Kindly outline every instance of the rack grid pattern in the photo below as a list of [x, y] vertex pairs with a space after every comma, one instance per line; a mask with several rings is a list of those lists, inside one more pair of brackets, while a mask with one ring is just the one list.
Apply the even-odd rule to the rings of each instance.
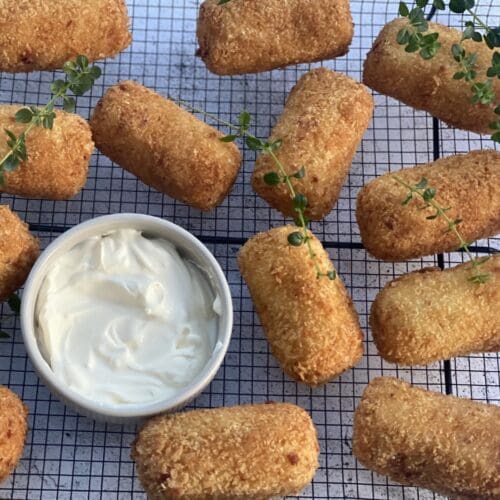
[[[255, 157], [252, 151], [244, 150], [245, 162], [231, 194], [215, 212], [201, 213], [150, 189], [95, 151], [87, 184], [81, 194], [67, 202], [43, 201], [0, 195], [1, 203], [10, 205], [40, 238], [43, 247], [68, 228], [96, 216], [120, 212], [146, 213], [168, 219], [189, 230], [207, 244], [227, 274], [234, 300], [235, 318], [233, 338], [225, 362], [211, 386], [190, 405], [190, 409], [272, 400], [295, 402], [310, 412], [318, 429], [321, 448], [320, 467], [314, 481], [299, 498], [330, 499], [419, 499], [441, 498], [427, 491], [403, 487], [364, 469], [352, 456], [351, 441], [353, 412], [367, 383], [378, 375], [393, 375], [430, 389], [500, 405], [500, 362], [498, 354], [476, 355], [408, 370], [382, 361], [378, 356], [366, 324], [371, 303], [382, 286], [397, 275], [426, 266], [448, 267], [463, 261], [463, 254], [453, 253], [395, 265], [374, 260], [362, 248], [354, 214], [356, 194], [363, 185], [380, 174], [455, 153], [495, 146], [484, 137], [446, 128], [426, 114], [411, 109], [387, 97], [376, 95], [376, 113], [356, 156], [338, 205], [324, 221], [313, 224], [313, 229], [327, 247], [339, 273], [352, 294], [366, 336], [364, 357], [359, 365], [330, 384], [314, 390], [298, 385], [285, 376], [270, 353], [235, 259], [240, 245], [255, 233], [285, 223], [283, 218], [252, 192], [249, 181]], [[102, 424], [80, 417], [53, 397], [33, 372], [22, 342], [18, 320], [5, 305], [0, 310], [1, 329], [11, 333], [11, 339], [0, 341], [0, 382], [18, 393], [29, 408], [29, 435], [23, 458], [15, 473], [0, 485], [0, 498], [25, 499], [145, 499], [128, 453], [137, 427]], [[88, 97], [79, 98], [77, 111], [86, 119], [106, 88], [119, 80], [135, 79], [166, 96], [177, 97], [231, 121], [245, 108], [253, 115], [256, 135], [266, 137], [281, 112], [287, 93], [302, 74], [314, 65], [304, 65], [261, 74], [219, 78], [209, 73], [195, 56], [196, 44], [195, 31], [198, 2], [190, 0], [128, 0], [135, 43], [115, 59], [101, 63], [104, 74]], [[383, 25], [396, 16], [399, 1], [350, 0], [357, 31], [348, 56], [322, 64], [361, 80], [363, 58]], [[43, 104], [48, 100], [53, 73], [0, 75], [0, 103]], [[494, 1], [484, 0], [485, 7], [479, 10], [496, 26], [500, 23], [500, 10]], [[477, 242], [475, 249], [480, 255], [500, 251], [500, 238]], [[440, 13], [437, 20], [459, 27], [461, 18]]]

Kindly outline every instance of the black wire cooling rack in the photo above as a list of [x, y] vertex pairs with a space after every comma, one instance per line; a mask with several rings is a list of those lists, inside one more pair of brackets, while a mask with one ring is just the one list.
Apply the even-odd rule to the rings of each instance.
[[[321, 448], [321, 465], [312, 485], [306, 489], [301, 498], [330, 499], [420, 499], [439, 498], [424, 490], [399, 486], [363, 468], [352, 455], [351, 442], [353, 412], [368, 381], [379, 375], [393, 375], [431, 389], [500, 405], [500, 360], [496, 354], [478, 355], [406, 370], [382, 361], [377, 354], [366, 325], [369, 307], [379, 289], [388, 281], [405, 272], [427, 265], [451, 266], [462, 261], [462, 254], [453, 253], [396, 265], [374, 261], [362, 248], [354, 215], [356, 194], [362, 185], [384, 172], [469, 150], [495, 146], [477, 135], [448, 129], [424, 113], [417, 112], [389, 98], [377, 95], [374, 119], [358, 151], [338, 205], [323, 222], [314, 224], [313, 230], [322, 239], [354, 299], [366, 336], [366, 354], [359, 365], [328, 385], [312, 390], [299, 385], [284, 376], [268, 349], [250, 299], [237, 268], [236, 254], [243, 241], [257, 232], [284, 223], [283, 218], [252, 193], [249, 182], [255, 154], [245, 150], [245, 164], [229, 198], [216, 210], [206, 215], [151, 190], [96, 151], [86, 187], [75, 199], [65, 202], [30, 200], [2, 195], [0, 201], [11, 206], [31, 227], [45, 246], [60, 233], [78, 223], [98, 215], [122, 212], [146, 213], [169, 219], [200, 237], [217, 257], [228, 277], [234, 299], [235, 315], [233, 338], [225, 362], [212, 384], [190, 407], [212, 407], [270, 400], [287, 401], [299, 404], [310, 412], [318, 429]], [[0, 341], [0, 382], [18, 393], [29, 407], [29, 434], [23, 458], [15, 473], [0, 485], [0, 498], [27, 499], [141, 499], [146, 497], [135, 475], [129, 452], [136, 430], [135, 426], [104, 425], [79, 416], [54, 398], [33, 372], [22, 343], [18, 319], [4, 306], [0, 318], [2, 330], [11, 333], [11, 339]], [[256, 135], [266, 137], [281, 111], [288, 92], [309, 64], [256, 75], [220, 78], [210, 74], [196, 57], [195, 30], [198, 2], [190, 0], [128, 0], [135, 43], [117, 58], [103, 63], [104, 75], [89, 96], [78, 100], [78, 112], [86, 118], [107, 87], [122, 79], [135, 79], [165, 95], [175, 96], [227, 119], [234, 119], [245, 107], [256, 119]], [[357, 33], [348, 56], [323, 64], [360, 80], [364, 56], [383, 25], [397, 15], [398, 1], [351, 0]], [[54, 73], [37, 73], [0, 76], [0, 103], [45, 104]], [[482, 12], [494, 26], [500, 24], [500, 8], [495, 0], [483, 0]], [[477, 242], [476, 250], [482, 254], [500, 250], [500, 238]], [[460, 27], [461, 18], [440, 14], [439, 21]]]

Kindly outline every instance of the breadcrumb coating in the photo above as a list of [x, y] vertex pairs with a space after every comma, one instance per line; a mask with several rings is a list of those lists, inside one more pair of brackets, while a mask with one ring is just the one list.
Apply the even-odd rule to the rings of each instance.
[[[322, 68], [305, 73], [296, 85], [288, 97], [284, 111], [273, 130], [269, 141], [283, 140], [282, 147], [275, 153], [288, 174], [292, 175], [304, 165], [305, 177], [301, 179], [292, 179], [292, 185], [309, 200], [306, 215], [311, 219], [320, 220], [330, 212], [337, 201], [343, 184], [348, 173], [357, 148], [369, 124], [373, 111], [373, 98], [363, 85], [342, 74]], [[287, 216], [295, 217], [295, 213], [288, 189], [284, 184], [277, 186], [268, 186], [263, 180], [265, 173], [278, 171], [270, 155], [261, 155], [257, 160], [252, 179], [253, 189], [272, 206]]]
[[111, 87], [97, 105], [91, 120], [91, 125], [97, 147], [102, 153], [149, 185], [161, 192], [202, 210], [211, 210], [223, 201], [230, 190], [239, 172], [241, 156], [236, 144], [220, 142], [221, 133], [167, 99], [133, 81], [124, 81]]
[[[315, 268], [305, 245], [294, 247], [289, 244], [287, 238], [291, 232], [297, 231], [297, 227], [286, 226], [276, 228], [264, 233], [260, 233], [251, 239], [241, 248], [238, 258], [239, 267], [251, 294], [254, 305], [273, 353], [286, 373], [297, 381], [313, 386], [328, 382], [356, 364], [363, 354], [362, 335], [357, 314], [345, 287], [339, 276], [333, 281], [326, 277], [317, 278]], [[329, 271], [333, 267], [328, 255], [317, 238], [310, 234], [313, 251], [323, 272]]]
[[15, 393], [5, 387], [0, 386], [0, 482], [6, 479], [12, 472], [17, 465], [21, 457], [25, 442], [27, 431], [27, 420], [28, 412], [26, 407]]
[[483, 150], [461, 155], [452, 156], [430, 163], [386, 174], [367, 184], [358, 194], [356, 215], [363, 244], [368, 252], [380, 259], [388, 261], [400, 261], [455, 250], [459, 245], [456, 235], [447, 230], [447, 223], [440, 217], [433, 220], [426, 219], [435, 213], [432, 207], [424, 208], [425, 202], [417, 196], [406, 206], [401, 205], [408, 193], [408, 189], [394, 181], [395, 176], [414, 186], [423, 178], [427, 178], [429, 186], [435, 188], [437, 193], [435, 199], [442, 207], [450, 209], [447, 213], [451, 220], [460, 219], [459, 232], [467, 242], [492, 236], [500, 232], [500, 152], [492, 150]]
[[426, 488], [446, 496], [484, 500], [500, 498], [500, 407], [480, 403], [417, 388], [395, 378], [381, 377], [370, 382], [356, 411], [354, 420], [353, 451], [358, 460], [368, 468], [401, 484]]
[[199, 410], [156, 417], [145, 424], [133, 445], [132, 456], [136, 463], [140, 480], [151, 500], [159, 500], [179, 498], [186, 500], [248, 500], [267, 499], [272, 496], [298, 494], [313, 478], [318, 465], [319, 447], [315, 427], [309, 415], [300, 407], [285, 403], [272, 403], [205, 410]]
[[39, 254], [39, 243], [37, 239], [31, 235], [28, 229], [28, 225], [21, 221], [16, 214], [12, 212], [8, 206], [0, 205], [0, 302], [7, 300], [10, 296], [13, 293], [23, 285], [33, 265]]
[[295, 64], [318, 61], [338, 57], [347, 53], [353, 37], [354, 30], [350, 8], [349, 0], [267, 0], [263, 2], [259, 0], [235, 0], [223, 5], [219, 5], [219, 0], [205, 0], [200, 7], [197, 29], [199, 48], [198, 54], [213, 73], [220, 75], [231, 75], [260, 72]]
[[[0, 188], [0, 192], [8, 193], [25, 197], [55, 200], [65, 200], [71, 198], [80, 192], [87, 180], [90, 159], [94, 146], [89, 125], [84, 119], [77, 115], [56, 110], [56, 116], [52, 130], [39, 127], [34, 128], [26, 138], [28, 159], [24, 162], [14, 171], [5, 173], [5, 183]], [[25, 130], [26, 124], [16, 123], [15, 114], [21, 106], [0, 106], [0, 129], [9, 129], [17, 136]], [[0, 140], [0, 157], [4, 156], [9, 150], [6, 140]]]
[[[461, 44], [468, 53], [477, 53], [477, 81], [486, 81], [486, 70], [491, 64], [493, 53], [484, 43], [478, 43], [468, 40], [462, 41], [462, 31], [433, 22], [429, 22], [429, 31], [439, 33], [439, 41], [442, 45], [437, 54], [430, 60], [425, 60], [417, 53], [406, 53], [404, 46], [397, 43], [397, 34], [408, 22], [404, 19], [396, 19], [385, 26], [377, 38], [364, 63], [363, 82], [369, 87], [383, 94], [393, 97], [414, 108], [426, 111], [453, 127], [483, 134], [492, 133], [489, 124], [499, 118], [494, 112], [494, 107], [489, 105], [474, 105], [471, 101], [472, 95], [470, 82], [454, 79], [453, 76], [460, 68], [453, 58], [451, 48], [453, 44]], [[493, 78], [493, 91], [500, 96], [500, 79]]]
[[436, 361], [478, 352], [500, 351], [500, 254], [496, 254], [480, 266], [481, 272], [490, 276], [488, 282], [480, 285], [472, 283], [468, 280], [472, 275], [471, 264], [467, 263], [442, 271], [433, 267], [407, 274], [387, 284], [377, 296], [371, 308], [370, 323], [375, 343], [380, 354], [385, 360], [405, 365], [427, 364]]
[[41, 71], [62, 68], [65, 62], [73, 59], [78, 55], [85, 55], [92, 61], [116, 55], [132, 43], [125, 0], [16, 0], [0, 2], [0, 71], [11, 72], [20, 72]]

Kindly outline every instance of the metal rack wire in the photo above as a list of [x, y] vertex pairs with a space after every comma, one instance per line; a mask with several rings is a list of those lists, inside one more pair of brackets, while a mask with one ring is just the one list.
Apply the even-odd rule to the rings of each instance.
[[[2, 195], [1, 203], [7, 203], [29, 223], [45, 247], [55, 236], [75, 224], [98, 215], [120, 212], [148, 213], [174, 221], [201, 238], [214, 253], [227, 274], [234, 298], [235, 322], [233, 338], [226, 360], [213, 383], [190, 407], [210, 407], [268, 400], [291, 401], [310, 411], [319, 431], [322, 463], [314, 481], [301, 498], [330, 499], [419, 499], [440, 498], [426, 491], [402, 487], [366, 470], [354, 460], [350, 442], [354, 409], [367, 382], [380, 374], [394, 375], [431, 389], [500, 404], [500, 359], [494, 354], [473, 356], [406, 370], [379, 359], [367, 328], [368, 309], [378, 290], [389, 280], [405, 272], [427, 265], [451, 266], [463, 260], [462, 254], [454, 253], [396, 265], [375, 261], [362, 248], [354, 216], [356, 194], [362, 185], [381, 173], [459, 152], [495, 146], [477, 135], [448, 129], [425, 114], [412, 110], [389, 98], [377, 96], [374, 120], [360, 147], [338, 205], [323, 222], [314, 224], [314, 231], [322, 239], [352, 295], [366, 335], [366, 353], [361, 363], [332, 383], [314, 390], [300, 386], [284, 376], [268, 349], [250, 299], [237, 268], [235, 256], [241, 244], [254, 233], [284, 223], [283, 218], [252, 193], [249, 181], [253, 166], [253, 152], [245, 151], [245, 164], [229, 198], [215, 212], [204, 214], [151, 190], [97, 152], [93, 155], [88, 183], [82, 193], [69, 202], [30, 200]], [[29, 407], [29, 435], [22, 462], [13, 475], [0, 486], [0, 497], [16, 499], [145, 499], [129, 456], [129, 446], [135, 435], [136, 427], [100, 424], [77, 415], [53, 398], [33, 372], [22, 343], [18, 319], [4, 306], [0, 316], [1, 327], [12, 335], [10, 340], [0, 342], [0, 382], [17, 392]], [[281, 111], [287, 93], [309, 64], [263, 74], [220, 78], [210, 74], [196, 57], [195, 25], [198, 3], [191, 0], [128, 0], [135, 43], [116, 59], [103, 62], [104, 75], [89, 97], [79, 99], [78, 112], [87, 118], [106, 88], [120, 79], [135, 79], [165, 95], [177, 96], [226, 119], [233, 119], [245, 107], [256, 118], [256, 134], [265, 138]], [[399, 1], [350, 0], [356, 25], [356, 36], [348, 56], [323, 64], [360, 80], [363, 58], [382, 26], [396, 15]], [[0, 103], [44, 104], [49, 96], [49, 85], [55, 76], [50, 73], [1, 75]], [[500, 24], [500, 9], [487, 0], [483, 12], [495, 26]], [[478, 242], [476, 248], [481, 253], [500, 251], [500, 238]], [[461, 18], [441, 15], [442, 21], [459, 27]]]

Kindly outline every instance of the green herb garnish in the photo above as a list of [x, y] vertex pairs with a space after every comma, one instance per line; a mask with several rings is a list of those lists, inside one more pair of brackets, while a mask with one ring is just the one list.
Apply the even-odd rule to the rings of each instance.
[[62, 98], [64, 111], [74, 112], [76, 103], [75, 98], [69, 96], [67, 92], [71, 92], [76, 96], [81, 96], [90, 90], [101, 74], [99, 66], [89, 66], [89, 60], [84, 56], [78, 56], [75, 61], [69, 61], [64, 65], [63, 70], [66, 75], [66, 80], [56, 80], [51, 85], [52, 97], [44, 107], [40, 108], [33, 106], [20, 109], [15, 116], [16, 122], [27, 124], [26, 128], [18, 137], [10, 130], [5, 130], [9, 151], [0, 161], [0, 187], [4, 184], [4, 173], [16, 170], [22, 161], [27, 160], [28, 154], [26, 146], [26, 136], [36, 127], [42, 127], [46, 129], [52, 129], [56, 115], [54, 110], [57, 100]]
[[327, 277], [331, 280], [336, 280], [336, 271], [332, 269], [325, 272], [320, 268], [317, 257], [313, 250], [308, 230], [309, 221], [305, 214], [308, 203], [306, 196], [296, 191], [292, 183], [292, 179], [303, 179], [306, 174], [306, 168], [302, 167], [296, 172], [290, 175], [286, 173], [286, 169], [276, 155], [282, 144], [282, 140], [278, 139], [271, 143], [258, 138], [249, 132], [251, 121], [251, 114], [244, 110], [238, 117], [238, 126], [223, 120], [212, 114], [192, 106], [182, 101], [177, 100], [177, 102], [191, 111], [202, 114], [231, 129], [235, 133], [224, 136], [219, 140], [228, 143], [242, 138], [250, 150], [259, 151], [271, 157], [276, 167], [276, 171], [266, 173], [263, 177], [264, 182], [270, 186], [277, 186], [281, 184], [285, 184], [289, 192], [293, 208], [296, 213], [295, 224], [299, 229], [289, 234], [288, 243], [295, 247], [306, 245], [310, 258], [314, 264], [317, 278]]
[[476, 284], [484, 284], [489, 280], [490, 275], [481, 272], [480, 266], [489, 259], [489, 257], [479, 258], [474, 258], [469, 247], [470, 244], [463, 238], [458, 229], [462, 221], [461, 219], [452, 220], [447, 214], [450, 209], [442, 207], [435, 199], [437, 193], [435, 189], [428, 184], [428, 180], [423, 178], [414, 186], [410, 185], [398, 176], [394, 176], [395, 181], [408, 189], [408, 193], [406, 197], [402, 202], [404, 206], [408, 205], [413, 199], [416, 196], [422, 199], [425, 203], [422, 209], [431, 207], [435, 210], [434, 214], [427, 216], [426, 219], [431, 220], [441, 218], [446, 222], [447, 226], [446, 232], [453, 232], [459, 243], [458, 249], [463, 250], [467, 255], [472, 265], [472, 276], [467, 280]]
[[[491, 27], [474, 12], [475, 0], [450, 0], [448, 6], [451, 12], [462, 14], [469, 14], [472, 19], [465, 22], [462, 38], [459, 44], [453, 44], [451, 48], [451, 54], [458, 67], [453, 76], [457, 81], [462, 79], [471, 84], [471, 102], [475, 105], [488, 105], [494, 108], [495, 114], [500, 115], [500, 104], [493, 88], [493, 82], [495, 78], [500, 78], [500, 52], [494, 51], [492, 57], [491, 64], [485, 71], [487, 77], [486, 81], [477, 81], [477, 52], [467, 52], [463, 46], [463, 41], [469, 39], [479, 43], [485, 43], [491, 50], [500, 47], [500, 27]], [[408, 19], [407, 25], [399, 31], [396, 38], [398, 43], [405, 46], [405, 50], [410, 53], [418, 52], [424, 60], [432, 59], [440, 49], [439, 34], [435, 32], [429, 33], [429, 25], [423, 10], [429, 3], [438, 10], [446, 10], [444, 0], [416, 0], [416, 6], [411, 10], [405, 2], [399, 2], [399, 15]], [[488, 125], [492, 131], [491, 140], [500, 143], [500, 118]]]
[[21, 301], [17, 294], [13, 294], [8, 298], [7, 302], [11, 310], [15, 315], [19, 315], [20, 313], [21, 305]]
[[[15, 315], [19, 315], [20, 313], [21, 302], [19, 297], [15, 294], [12, 294], [7, 300], [7, 304], [8, 304], [11, 310]], [[10, 335], [4, 331], [0, 330], [0, 340], [2, 339], [6, 339], [10, 338]]]

